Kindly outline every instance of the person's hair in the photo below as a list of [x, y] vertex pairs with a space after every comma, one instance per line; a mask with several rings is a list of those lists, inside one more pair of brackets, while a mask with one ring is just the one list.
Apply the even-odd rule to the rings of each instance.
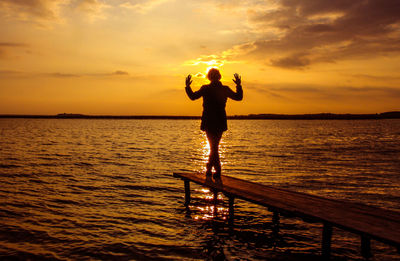
[[208, 71], [207, 76], [207, 77], [211, 82], [218, 81], [221, 79], [221, 75], [218, 69], [214, 68], [212, 68]]

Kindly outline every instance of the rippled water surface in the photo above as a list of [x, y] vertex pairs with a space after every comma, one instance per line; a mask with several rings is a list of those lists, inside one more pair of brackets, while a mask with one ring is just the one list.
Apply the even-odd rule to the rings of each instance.
[[[104, 120], [52, 119], [0, 119], [0, 259], [56, 259], [179, 260], [225, 259], [230, 260], [317, 260], [320, 253], [321, 224], [307, 224], [300, 219], [282, 217], [279, 232], [274, 232], [271, 213], [265, 208], [237, 199], [235, 210], [235, 226], [232, 231], [227, 224], [227, 199], [221, 194], [216, 210], [211, 202], [211, 192], [199, 186], [192, 185], [194, 199], [188, 210], [183, 205], [183, 182], [172, 177], [172, 171], [204, 171], [208, 148], [205, 136], [199, 129], [199, 120]], [[266, 184], [338, 199], [358, 202], [400, 211], [400, 120], [323, 121], [231, 120], [221, 143], [221, 156], [224, 174]], [[335, 260], [360, 260], [358, 236], [334, 228], [332, 251]], [[399, 260], [400, 256], [394, 248], [372, 240], [373, 260]]]

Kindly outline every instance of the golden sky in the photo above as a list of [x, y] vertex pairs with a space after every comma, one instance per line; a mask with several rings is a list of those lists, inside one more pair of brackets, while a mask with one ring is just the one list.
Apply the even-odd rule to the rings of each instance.
[[187, 73], [194, 75], [193, 89], [197, 89], [206, 82], [204, 75], [209, 67], [218, 67], [221, 71], [224, 83], [234, 88], [232, 79], [235, 72], [242, 75], [244, 98], [242, 102], [228, 101], [227, 114], [274, 113], [316, 113], [321, 112], [344, 113], [373, 113], [400, 110], [400, 1], [394, 0], [229, 0], [0, 0], [0, 114], [41, 114], [76, 113], [110, 115], [201, 115], [201, 100], [194, 102], [188, 99], [184, 91], [184, 83]]

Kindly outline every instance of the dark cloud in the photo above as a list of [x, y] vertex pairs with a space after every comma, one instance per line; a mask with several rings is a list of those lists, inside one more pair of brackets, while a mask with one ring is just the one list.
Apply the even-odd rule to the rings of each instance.
[[400, 89], [398, 89], [390, 87], [377, 87], [374, 86], [370, 87], [343, 87], [342, 89], [347, 92], [350, 93], [358, 95], [359, 94], [369, 95], [372, 97], [376, 97], [373, 95], [383, 95], [388, 96], [393, 98], [396, 97], [400, 98]]
[[122, 75], [120, 76], [130, 75], [127, 72], [119, 70], [109, 73], [96, 73], [92, 74], [78, 73], [67, 73], [61, 72], [43, 73], [39, 73], [25, 72], [9, 70], [0, 70], [0, 76], [3, 77], [42, 77], [63, 78], [68, 78], [89, 77], [106, 77], [117, 76]]
[[150, 98], [158, 97], [173, 96], [182, 95], [182, 89], [170, 88], [171, 89], [166, 89], [156, 92], [150, 94], [149, 97]]
[[246, 89], [250, 91], [253, 91], [262, 95], [264, 95], [268, 97], [275, 98], [283, 100], [293, 100], [282, 94], [279, 94], [275, 92], [271, 89], [272, 86], [268, 84], [252, 83], [251, 82], [246, 84]]
[[343, 59], [372, 57], [400, 52], [400, 0], [356, 0], [352, 1], [344, 0], [281, 0], [278, 8], [272, 11], [252, 12], [251, 21], [261, 28], [275, 28], [281, 31], [280, 36], [274, 39], [259, 40], [240, 47], [242, 52], [255, 59], [267, 59], [271, 65], [288, 68], [302, 68], [317, 62], [332, 62]]
[[251, 92], [255, 92], [261, 95], [267, 96], [270, 99], [282, 101], [289, 101], [293, 102], [298, 101], [327, 101], [331, 102], [336, 100], [347, 100], [349, 101], [381, 99], [381, 100], [396, 99], [400, 98], [400, 90], [392, 87], [384, 86], [366, 86], [362, 87], [350, 86], [338, 86], [322, 85], [308, 84], [278, 83], [265, 84], [255, 83], [246, 83], [246, 89]]
[[4, 77], [17, 76], [21, 75], [21, 72], [12, 70], [0, 70], [0, 77]]
[[306, 57], [306, 54], [295, 54], [293, 55], [281, 58], [275, 59], [271, 59], [270, 63], [274, 66], [286, 68], [301, 68], [305, 67], [310, 64], [310, 60]]
[[103, 73], [85, 74], [80, 74], [62, 73], [58, 72], [54, 73], [48, 73], [43, 75], [53, 77], [60, 78], [69, 78], [76, 77], [89, 76], [98, 77], [117, 76], [125, 76], [129, 75], [129, 73], [125, 71], [117, 70], [116, 71], [109, 73]]
[[61, 73], [58, 72], [54, 73], [49, 73], [44, 75], [47, 76], [58, 78], [68, 78], [79, 77], [81, 76], [77, 74]]
[[295, 85], [272, 85], [270, 86], [270, 90], [279, 92], [294, 93], [319, 93], [324, 92], [326, 88], [324, 88], [320, 86], [313, 86], [307, 85], [297, 84]]
[[111, 74], [114, 75], [129, 75], [129, 73], [125, 71], [117, 70]]
[[101, 73], [85, 74], [88, 76], [101, 77], [118, 76], [129, 76], [129, 73], [125, 71], [119, 70], [114, 71], [109, 73]]
[[345, 74], [343, 75], [349, 76], [354, 78], [358, 78], [372, 80], [387, 81], [400, 80], [400, 76], [379, 76], [375, 75], [359, 74]]
[[0, 42], [0, 47], [26, 47], [27, 45], [23, 43], [7, 42]]
[[83, 76], [78, 74], [62, 73], [58, 72], [50, 73], [36, 73], [19, 71], [9, 70], [0, 70], [0, 76], [3, 77], [13, 77], [24, 78], [41, 77], [45, 77], [64, 78], [69, 78], [80, 77]]
[[0, 42], [0, 59], [9, 58], [10, 56], [10, 49], [15, 48], [28, 47], [28, 45], [24, 43], [14, 42]]

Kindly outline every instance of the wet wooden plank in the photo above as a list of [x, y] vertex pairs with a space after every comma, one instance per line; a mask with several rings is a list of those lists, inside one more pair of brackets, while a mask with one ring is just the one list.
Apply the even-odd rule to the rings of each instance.
[[366, 205], [342, 201], [320, 197], [304, 193], [277, 188], [243, 180], [236, 178], [222, 175], [220, 179], [215, 180], [200, 173], [174, 173], [174, 177], [185, 179], [221, 192], [228, 195], [244, 199], [254, 203], [262, 205], [278, 211], [282, 213], [288, 213], [305, 219], [329, 224], [362, 235], [367, 235], [374, 239], [399, 247], [400, 247], [400, 212], [392, 211]]

